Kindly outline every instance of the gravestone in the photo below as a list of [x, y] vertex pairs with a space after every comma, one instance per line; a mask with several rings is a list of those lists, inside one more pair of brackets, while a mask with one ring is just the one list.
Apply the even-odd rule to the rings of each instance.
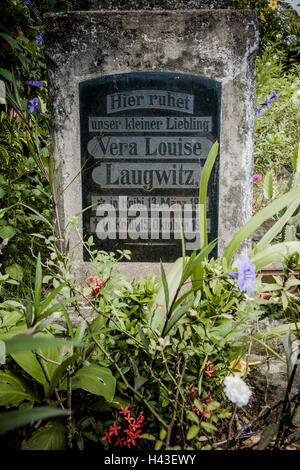
[[213, 256], [221, 255], [232, 237], [252, 214], [253, 133], [255, 113], [255, 59], [258, 41], [256, 17], [253, 11], [228, 9], [229, 2], [220, 2], [165, 0], [161, 2], [129, 0], [95, 1], [83, 2], [79, 0], [74, 4], [80, 9], [84, 3], [90, 10], [78, 10], [68, 13], [50, 13], [45, 15], [45, 50], [48, 66], [51, 119], [51, 137], [61, 224], [72, 249], [76, 250], [76, 257], [85, 261], [88, 269], [88, 255], [78, 243], [75, 230], [67, 224], [69, 219], [80, 212], [79, 228], [85, 241], [92, 235], [97, 248], [103, 250], [129, 249], [132, 253], [132, 261], [119, 267], [131, 276], [146, 274], [150, 268], [159, 274], [159, 260], [169, 264], [181, 255], [181, 226], [185, 236], [187, 254], [200, 247], [198, 220], [198, 197], [201, 172], [209, 151], [216, 140], [220, 143], [219, 153], [208, 186], [207, 209], [209, 240], [218, 239], [218, 246]]

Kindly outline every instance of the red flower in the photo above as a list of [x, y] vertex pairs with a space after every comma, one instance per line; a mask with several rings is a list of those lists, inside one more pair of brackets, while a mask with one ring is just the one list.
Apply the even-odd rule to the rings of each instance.
[[268, 300], [269, 298], [269, 296], [268, 295], [263, 293], [259, 293], [258, 296], [259, 300], [260, 299]]
[[118, 436], [118, 432], [121, 428], [121, 426], [117, 426], [117, 424], [115, 421], [114, 423], [111, 427], [110, 425], [109, 432], [109, 436], [115, 435]]
[[108, 280], [104, 279], [100, 280], [98, 277], [90, 276], [88, 281], [86, 281], [88, 287], [92, 288], [92, 292], [90, 295], [91, 298], [95, 297], [98, 295], [99, 291], [107, 281]]
[[125, 408], [121, 406], [119, 413], [119, 414], [123, 414], [125, 418], [126, 417], [130, 418], [131, 411], [130, 409], [131, 405], [127, 406]]
[[[203, 416], [205, 421], [208, 421], [209, 415], [212, 412], [206, 408], [208, 407], [208, 406], [213, 400], [210, 395], [211, 395], [209, 391], [207, 392], [208, 398], [207, 402], [203, 401], [201, 402], [204, 406], [203, 412], [202, 415]], [[193, 410], [199, 417], [201, 414], [201, 413], [199, 409], [195, 406], [193, 409]]]
[[145, 419], [143, 413], [141, 411], [137, 417], [131, 415], [133, 412], [131, 405], [125, 407], [121, 407], [119, 411], [119, 415], [123, 415], [123, 422], [118, 426], [116, 421], [109, 427], [109, 432], [105, 432], [105, 436], [101, 440], [107, 440], [111, 444], [110, 436], [115, 436], [118, 438], [113, 446], [126, 446], [131, 448], [131, 445], [136, 446], [136, 439], [141, 435], [144, 419]]
[[105, 435], [106, 436], [102, 437], [102, 440], [106, 440], [107, 438], [108, 443], [111, 444], [111, 441], [109, 433], [108, 433], [106, 430]]
[[209, 377], [212, 377], [218, 370], [219, 369], [215, 369], [213, 370], [214, 365], [215, 364], [210, 361], [210, 360], [206, 363], [207, 369], [206, 368], [205, 372]]

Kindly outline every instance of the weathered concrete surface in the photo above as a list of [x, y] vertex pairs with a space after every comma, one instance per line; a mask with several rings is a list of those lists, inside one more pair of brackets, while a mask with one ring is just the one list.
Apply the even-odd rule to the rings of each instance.
[[212, 9], [216, 8], [221, 9], [226, 8], [230, 8], [231, 0], [73, 0], [73, 9], [80, 10], [151, 10], [155, 9], [160, 10], [170, 10], [174, 9], [178, 10], [185, 9]]
[[[48, 64], [49, 98], [51, 117], [51, 137], [62, 225], [66, 227], [70, 217], [82, 211], [80, 165], [79, 94], [78, 89], [80, 81], [107, 75], [143, 71], [159, 71], [194, 74], [214, 79], [222, 83], [222, 105], [220, 150], [219, 229], [219, 256], [224, 252], [224, 248], [238, 230], [251, 216], [252, 204], [253, 134], [255, 115], [255, 61], [258, 39], [256, 13], [248, 10], [199, 10], [160, 11], [96, 11], [46, 14], [44, 18], [45, 28], [45, 53]], [[138, 276], [144, 266], [135, 267], [126, 263], [124, 269], [129, 275]], [[66, 234], [70, 241], [70, 245], [73, 249], [79, 241], [74, 231], [66, 229]], [[75, 252], [78, 259], [82, 259], [82, 249], [80, 245]], [[154, 272], [159, 273], [159, 266], [150, 263]]]

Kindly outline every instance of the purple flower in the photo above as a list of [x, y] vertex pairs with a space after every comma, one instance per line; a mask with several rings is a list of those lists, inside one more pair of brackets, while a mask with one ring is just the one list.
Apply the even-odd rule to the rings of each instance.
[[255, 271], [256, 267], [254, 264], [250, 264], [250, 261], [247, 255], [245, 255], [237, 261], [238, 272], [230, 272], [226, 274], [233, 278], [237, 278], [237, 282], [240, 292], [246, 290], [248, 294], [254, 294], [254, 286], [256, 279]]
[[39, 46], [40, 45], [43, 43], [43, 35], [42, 31], [39, 31], [38, 36], [36, 40], [36, 42]]
[[262, 117], [264, 115], [264, 111], [258, 106], [256, 110], [256, 114], [257, 114]]
[[272, 103], [270, 99], [266, 96], [266, 98], [265, 102], [261, 103], [260, 102], [260, 106], [267, 106], [267, 109], [269, 109], [271, 104]]
[[28, 85], [30, 85], [35, 87], [42, 86], [46, 86], [46, 83], [42, 81], [38, 81], [30, 80], [25, 83]]
[[277, 101], [279, 101], [279, 97], [278, 96], [274, 90], [271, 90], [271, 94], [270, 98], [271, 100], [274, 99]]
[[28, 5], [32, 4], [31, 3], [31, 0], [25, 0], [25, 4]]
[[28, 112], [29, 114], [33, 112], [35, 109], [40, 115], [40, 111], [37, 107], [38, 102], [38, 98], [37, 97], [33, 98], [34, 99], [28, 101]]
[[256, 174], [254, 175], [253, 176], [253, 180], [256, 181], [261, 179], [262, 178], [260, 174]]

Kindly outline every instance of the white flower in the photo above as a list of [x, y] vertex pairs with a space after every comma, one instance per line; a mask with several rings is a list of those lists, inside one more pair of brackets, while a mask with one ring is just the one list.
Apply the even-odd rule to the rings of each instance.
[[225, 394], [230, 401], [240, 407], [247, 405], [250, 397], [252, 393], [246, 383], [238, 376], [227, 376], [224, 381], [225, 388], [224, 390]]

